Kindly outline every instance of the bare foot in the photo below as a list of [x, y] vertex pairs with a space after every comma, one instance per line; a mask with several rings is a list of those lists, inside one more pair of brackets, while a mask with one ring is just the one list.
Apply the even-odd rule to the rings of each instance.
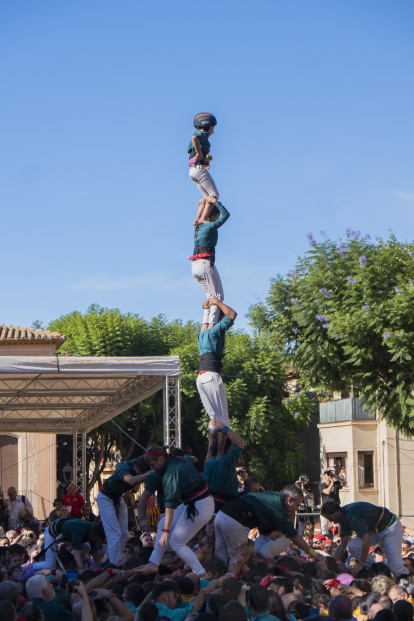
[[193, 226], [197, 226], [199, 224], [199, 220], [196, 219], [195, 221], [194, 219]]
[[198, 224], [209, 223], [209, 220], [204, 219], [206, 218], [201, 217], [198, 222]]
[[159, 566], [158, 566], [151, 562], [150, 562], [144, 566], [138, 567], [135, 572], [136, 573], [141, 575], [145, 575], [149, 574], [156, 573], [158, 572]]

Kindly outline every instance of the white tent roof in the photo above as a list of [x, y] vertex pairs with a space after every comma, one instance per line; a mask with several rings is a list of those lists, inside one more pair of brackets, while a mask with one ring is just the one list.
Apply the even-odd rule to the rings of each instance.
[[0, 432], [25, 432], [64, 433], [78, 431], [87, 432], [114, 417], [163, 388], [166, 377], [178, 378], [180, 374], [179, 356], [151, 357], [112, 357], [108, 358], [90, 357], [13, 357], [5, 356], [0, 358]]

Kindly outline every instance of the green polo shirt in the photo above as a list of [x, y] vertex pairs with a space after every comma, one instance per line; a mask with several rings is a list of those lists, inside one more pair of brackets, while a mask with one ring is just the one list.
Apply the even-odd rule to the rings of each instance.
[[91, 536], [93, 524], [80, 519], [67, 519], [64, 523], [61, 529], [64, 539], [70, 539], [75, 550], [81, 550], [84, 543], [89, 543], [91, 547], [91, 550], [98, 550], [97, 542], [91, 541]]
[[280, 530], [285, 535], [290, 538], [298, 534], [289, 518], [289, 515], [284, 505], [285, 500], [283, 495], [278, 492], [272, 491], [249, 493], [243, 495], [243, 500], [247, 502], [253, 509], [257, 515], [258, 521], [257, 527], [262, 534], [269, 534], [275, 530]]
[[[181, 498], [195, 490], [202, 480], [202, 475], [195, 469], [193, 457], [188, 456], [182, 457], [172, 457], [168, 459], [161, 469], [157, 471], [158, 477], [157, 485], [159, 485], [161, 479], [164, 498], [164, 507], [174, 509], [180, 504]], [[152, 481], [152, 485], [154, 485], [155, 477]], [[151, 491], [152, 487], [147, 491]]]
[[[208, 135], [206, 131], [196, 129], [193, 134], [193, 136], [197, 137], [200, 143], [201, 150], [204, 157], [210, 152], [210, 143], [208, 139]], [[188, 143], [187, 152], [192, 158], [196, 153], [192, 140]]]
[[216, 201], [216, 206], [220, 212], [220, 217], [214, 222], [202, 223], [197, 226], [194, 241], [194, 247], [201, 246], [216, 246], [218, 241], [218, 229], [227, 221], [230, 216], [230, 214], [220, 201]]
[[223, 355], [226, 333], [233, 324], [233, 320], [228, 316], [225, 316], [222, 320], [209, 329], [200, 332], [198, 336], [198, 343], [200, 355], [209, 353], [213, 353], [217, 355]]
[[383, 513], [384, 509], [383, 507], [379, 507], [370, 503], [362, 502], [355, 502], [340, 508], [341, 516], [339, 521], [340, 527], [340, 536], [351, 536], [354, 530], [360, 538], [361, 537], [368, 532], [374, 531]]
[[238, 493], [238, 481], [235, 466], [242, 452], [242, 448], [232, 445], [227, 453], [217, 461], [216, 457], [211, 458], [205, 462], [203, 474], [206, 481], [212, 493], [219, 493], [230, 494], [236, 497]]
[[132, 486], [122, 480], [124, 476], [129, 475], [136, 476], [137, 474], [134, 470], [135, 459], [120, 463], [116, 468], [114, 472], [105, 482], [105, 487], [108, 487], [111, 492], [121, 495], [130, 490]]
[[[73, 616], [69, 611], [59, 604], [51, 602], [46, 602], [41, 598], [31, 598], [29, 601], [39, 607], [43, 614], [45, 621], [73, 621]], [[24, 607], [21, 613], [24, 614]]]

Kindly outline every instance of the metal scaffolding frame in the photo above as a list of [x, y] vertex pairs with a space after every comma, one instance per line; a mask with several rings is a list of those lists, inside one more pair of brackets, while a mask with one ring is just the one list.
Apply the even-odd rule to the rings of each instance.
[[164, 432], [164, 445], [169, 447], [171, 449], [181, 447], [181, 415], [180, 392], [180, 382], [179, 378], [172, 378], [167, 376], [165, 378], [163, 390], [163, 410]]
[[84, 498], [86, 494], [86, 477], [84, 476], [86, 472], [86, 432], [82, 431], [75, 431], [73, 435], [73, 476], [77, 491], [81, 493]]
[[172, 449], [181, 445], [180, 365], [178, 356], [101, 358], [95, 357], [60, 357], [56, 356], [36, 357], [5, 357], [0, 357], [0, 432], [30, 432], [63, 434], [67, 433], [73, 435], [73, 478], [78, 490], [84, 495], [86, 490], [86, 433], [103, 423], [109, 421], [136, 404], [162, 389], [163, 399], [164, 443]]

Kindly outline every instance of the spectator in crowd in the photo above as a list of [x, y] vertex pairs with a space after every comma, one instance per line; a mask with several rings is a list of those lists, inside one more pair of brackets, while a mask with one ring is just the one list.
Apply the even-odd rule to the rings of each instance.
[[87, 522], [93, 523], [96, 519], [96, 515], [92, 512], [92, 508], [91, 504], [87, 503], [86, 503], [82, 506], [81, 519]]
[[68, 507], [70, 517], [76, 519], [81, 517], [82, 507], [85, 503], [85, 501], [82, 495], [76, 491], [76, 487], [74, 483], [70, 483], [67, 489], [67, 493], [62, 500], [64, 505]]
[[4, 497], [4, 492], [1, 486], [0, 488], [0, 527], [1, 527], [6, 531], [8, 528], [7, 522], [8, 516], [7, 508], [8, 506], [7, 500]]
[[247, 479], [249, 475], [248, 470], [244, 467], [238, 467], [236, 470], [238, 482], [238, 492], [243, 492], [245, 491], [244, 487], [244, 483], [246, 479]]
[[154, 547], [154, 544], [153, 539], [151, 533], [143, 533], [140, 539], [142, 543], [142, 547]]
[[307, 513], [311, 513], [314, 505], [314, 494], [311, 489], [310, 484], [309, 478], [307, 474], [303, 473], [299, 477], [295, 484], [302, 491], [303, 495], [303, 501], [297, 512], [297, 529], [301, 537], [304, 533], [304, 524], [309, 521], [313, 522], [313, 517], [304, 515], [302, 517], [301, 514]]
[[268, 609], [269, 599], [268, 592], [266, 588], [260, 585], [252, 585], [250, 589], [247, 592], [247, 604], [250, 610], [252, 621], [279, 621], [276, 617], [270, 614]]
[[337, 476], [333, 468], [329, 468], [323, 472], [323, 481], [319, 486], [321, 501], [321, 513], [320, 517], [321, 527], [321, 533], [327, 537], [329, 534], [329, 520], [327, 520], [323, 512], [324, 503], [330, 500], [335, 502], [340, 505], [341, 504], [339, 490], [346, 485], [346, 478]]
[[352, 601], [345, 595], [340, 594], [335, 596], [330, 600], [328, 608], [329, 616], [332, 621], [348, 621], [352, 619], [353, 615], [352, 605]]
[[413, 576], [414, 574], [414, 559], [410, 557], [406, 557], [402, 559], [402, 561], [407, 573], [409, 576]]
[[408, 600], [408, 593], [406, 589], [402, 586], [400, 585], [395, 585], [390, 588], [388, 592], [388, 595], [394, 605], [397, 601], [404, 600]]
[[9, 487], [7, 491], [8, 499], [8, 528], [15, 530], [17, 527], [18, 517], [20, 509], [26, 507], [33, 510], [32, 505], [26, 496], [17, 494], [17, 491], [15, 487]]
[[22, 507], [19, 511], [18, 516], [18, 520], [16, 526], [19, 529], [24, 529], [33, 531], [37, 535], [39, 534], [40, 528], [39, 520], [34, 517], [32, 508], [27, 507]]
[[56, 498], [53, 503], [53, 510], [50, 512], [46, 522], [46, 526], [47, 526], [53, 521], [60, 518], [61, 517], [63, 517], [60, 512], [62, 505], [63, 504], [61, 499], [57, 498]]

